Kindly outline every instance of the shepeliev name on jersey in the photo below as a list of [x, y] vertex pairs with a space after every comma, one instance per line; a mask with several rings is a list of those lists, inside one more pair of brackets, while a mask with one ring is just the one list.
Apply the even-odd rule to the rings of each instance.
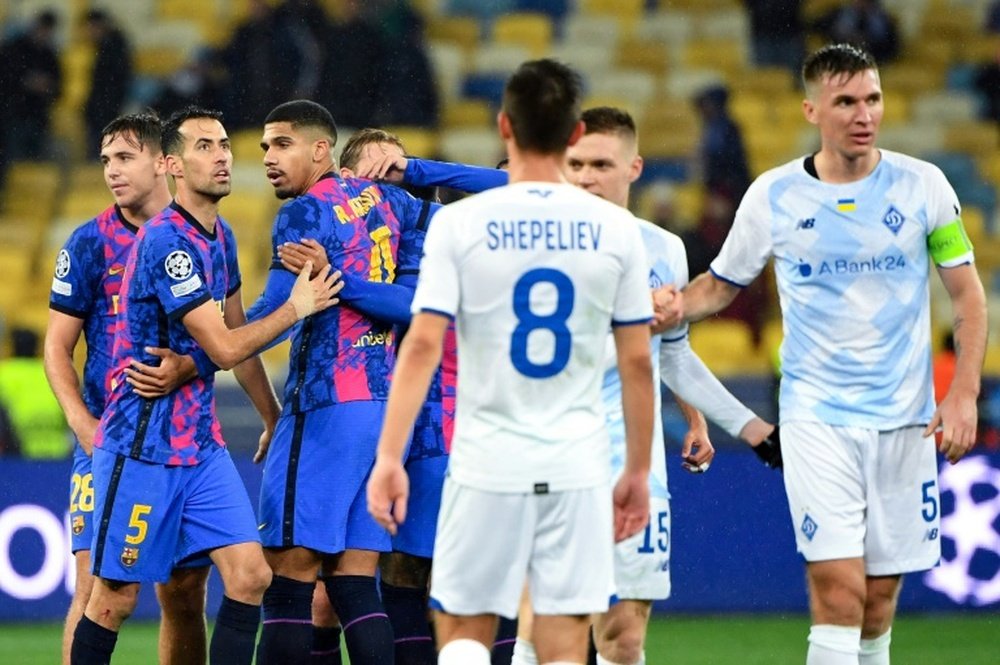
[[512, 220], [508, 221], [491, 221], [485, 226], [489, 237], [487, 245], [490, 250], [532, 250], [542, 248], [552, 251], [596, 251], [599, 247], [601, 231], [601, 226], [588, 221], [550, 220]]

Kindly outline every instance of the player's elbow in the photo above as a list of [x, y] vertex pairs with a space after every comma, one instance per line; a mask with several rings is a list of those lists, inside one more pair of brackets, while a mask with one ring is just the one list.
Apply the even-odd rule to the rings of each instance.
[[238, 353], [236, 349], [224, 344], [221, 344], [210, 349], [206, 348], [204, 349], [210, 360], [222, 371], [227, 371], [232, 369], [246, 359], [245, 354]]

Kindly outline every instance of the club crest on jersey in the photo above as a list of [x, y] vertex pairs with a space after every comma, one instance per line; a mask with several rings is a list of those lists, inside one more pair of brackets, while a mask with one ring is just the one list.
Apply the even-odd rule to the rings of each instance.
[[120, 559], [123, 565], [127, 567], [132, 567], [137, 561], [139, 554], [139, 549], [125, 546], [123, 549]]
[[659, 275], [656, 274], [656, 272], [651, 270], [649, 276], [648, 281], [650, 289], [655, 289], [661, 287], [663, 283]]
[[812, 541], [818, 529], [818, 524], [812, 519], [810, 515], [806, 514], [801, 524], [800, 529], [805, 536], [810, 541]]
[[83, 532], [85, 524], [84, 515], [75, 515], [72, 520], [71, 530], [74, 535], [79, 535]]
[[175, 250], [168, 255], [163, 263], [168, 276], [175, 280], [183, 280], [191, 275], [193, 267], [193, 263], [188, 253], [182, 250]]
[[55, 267], [55, 277], [62, 279], [69, 273], [71, 265], [71, 261], [69, 253], [65, 249], [61, 249], [57, 256]]
[[883, 224], [895, 235], [898, 235], [899, 230], [905, 221], [905, 217], [891, 204], [888, 210], [882, 220]]

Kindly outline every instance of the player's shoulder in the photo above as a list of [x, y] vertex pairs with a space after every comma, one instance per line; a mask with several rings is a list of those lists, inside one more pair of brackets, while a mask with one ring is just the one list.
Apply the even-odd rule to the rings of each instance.
[[879, 148], [881, 159], [883, 163], [892, 169], [913, 174], [923, 179], [945, 179], [943, 171], [936, 165], [928, 161], [902, 153]]
[[116, 206], [112, 205], [100, 212], [100, 213], [76, 226], [69, 235], [71, 239], [81, 240], [87, 238], [96, 238], [109, 235], [112, 231], [114, 225], [119, 224], [119, 217]]
[[754, 186], [769, 186], [775, 183], [786, 180], [790, 178], [811, 178], [806, 170], [806, 156], [799, 156], [793, 159], [765, 171], [758, 176], [751, 185]]

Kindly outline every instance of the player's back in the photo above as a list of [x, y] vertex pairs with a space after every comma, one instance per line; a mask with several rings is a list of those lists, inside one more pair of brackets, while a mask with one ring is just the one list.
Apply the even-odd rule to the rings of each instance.
[[[459, 372], [456, 423], [450, 471], [456, 480], [499, 491], [530, 491], [535, 482], [543, 480], [554, 490], [591, 486], [608, 478], [608, 441], [600, 399], [605, 339], [611, 323], [647, 322], [651, 308], [646, 278], [648, 271], [635, 219], [626, 211], [567, 184], [524, 182], [473, 196], [440, 211], [428, 234], [415, 308], [452, 313], [449, 297], [457, 301], [458, 362]], [[441, 265], [453, 265], [452, 276]]]

